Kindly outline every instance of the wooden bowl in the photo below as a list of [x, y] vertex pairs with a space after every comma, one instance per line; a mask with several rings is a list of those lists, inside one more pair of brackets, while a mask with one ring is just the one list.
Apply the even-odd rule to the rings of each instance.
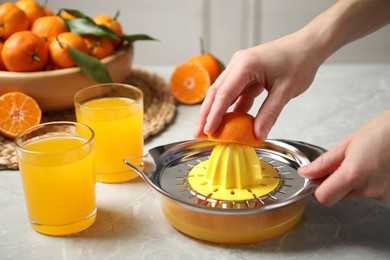
[[[46, 112], [51, 111], [56, 111], [66, 109], [73, 107], [73, 96], [79, 90], [92, 85], [99, 84], [96, 81], [86, 76], [78, 67], [46, 71], [32, 72], [18, 72], [0, 71], [0, 95], [13, 91], [20, 91], [34, 98], [38, 103], [42, 111]], [[113, 82], [122, 82], [129, 74], [133, 56], [133, 46], [125, 46], [114, 54], [101, 60], [108, 70], [112, 78]]]

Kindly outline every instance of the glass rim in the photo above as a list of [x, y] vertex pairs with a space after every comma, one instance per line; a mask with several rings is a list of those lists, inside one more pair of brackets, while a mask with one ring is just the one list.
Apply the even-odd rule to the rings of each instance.
[[[101, 87], [112, 86], [122, 87], [130, 90], [134, 90], [138, 95], [138, 97], [134, 100], [134, 104], [142, 103], [143, 99], [143, 91], [139, 88], [135, 86], [127, 84], [121, 83], [102, 83], [104, 84], [99, 84], [90, 86], [82, 89], [77, 92], [76, 93], [73, 98], [74, 104], [84, 109], [93, 110], [107, 110], [107, 108], [94, 107], [90, 107], [86, 106], [78, 100], [79, 96], [84, 92], [88, 91], [92, 89]], [[129, 105], [127, 104], [125, 105], [120, 105], [114, 106], [109, 110], [114, 109], [126, 107]], [[90, 100], [94, 100], [98, 98], [94, 98]], [[118, 97], [121, 98], [128, 98], [126, 97]]]
[[[79, 149], [80, 148], [84, 146], [89, 145], [93, 142], [95, 135], [95, 133], [92, 128], [85, 124], [76, 122], [68, 121], [55, 121], [51, 122], [41, 123], [30, 127], [24, 130], [23, 130], [15, 137], [14, 142], [16, 148], [24, 152], [32, 154], [53, 154], [66, 152]], [[82, 138], [83, 140], [82, 144], [76, 146], [72, 148], [55, 151], [49, 152], [42, 152], [32, 151], [21, 146], [18, 141], [19, 140], [25, 135], [43, 127], [47, 126], [51, 126], [49, 125], [66, 125], [81, 126], [90, 131], [91, 135], [88, 139]]]

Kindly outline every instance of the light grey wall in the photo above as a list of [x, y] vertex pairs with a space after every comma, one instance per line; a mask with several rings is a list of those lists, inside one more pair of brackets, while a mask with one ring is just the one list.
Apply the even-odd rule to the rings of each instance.
[[[159, 42], [137, 42], [134, 62], [141, 65], [174, 65], [185, 61], [190, 57], [199, 53], [199, 38], [203, 36], [206, 49], [227, 63], [235, 51], [268, 41], [292, 32], [302, 27], [317, 15], [333, 4], [335, 0], [212, 0], [51, 0], [47, 6], [55, 11], [62, 7], [78, 9], [93, 17], [102, 14], [114, 15], [119, 8], [121, 13], [119, 20], [127, 34], [145, 33], [159, 39]], [[327, 62], [390, 62], [390, 25], [371, 35], [347, 46], [333, 55]]]
[[[261, 9], [261, 36], [260, 38], [262, 43], [292, 32], [302, 27], [316, 16], [336, 2], [335, 0], [323, 0], [319, 1], [301, 0], [292, 0], [288, 1], [282, 0], [262, 0]], [[348, 62], [390, 62], [390, 26], [387, 26], [368, 36], [358, 40], [345, 46], [329, 58], [327, 62], [339, 63]]]

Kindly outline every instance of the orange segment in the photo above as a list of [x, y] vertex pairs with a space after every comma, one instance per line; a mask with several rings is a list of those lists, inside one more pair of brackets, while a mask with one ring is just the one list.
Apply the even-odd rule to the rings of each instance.
[[198, 103], [202, 101], [205, 97], [207, 90], [210, 86], [210, 79], [207, 70], [201, 66], [197, 64], [184, 63], [176, 67], [171, 77], [170, 82], [170, 90], [173, 96], [180, 102], [184, 104], [190, 105]]
[[17, 134], [29, 127], [33, 126], [40, 123], [41, 117], [41, 110], [39, 106], [35, 100], [29, 96], [23, 93], [19, 92], [11, 92], [3, 94], [0, 98], [0, 133], [10, 138], [15, 138]]
[[262, 141], [258, 140], [255, 136], [254, 131], [254, 117], [248, 114], [239, 112], [229, 112], [225, 114], [219, 127], [215, 132], [210, 135], [205, 135], [199, 139], [209, 140], [213, 141], [229, 143], [236, 143], [255, 147], [259, 147], [262, 145]]

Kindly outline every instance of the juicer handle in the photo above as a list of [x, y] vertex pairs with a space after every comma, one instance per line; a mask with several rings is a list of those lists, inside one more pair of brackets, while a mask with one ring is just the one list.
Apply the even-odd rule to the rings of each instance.
[[293, 199], [295, 201], [297, 201], [306, 197], [310, 195], [314, 195], [315, 190], [317, 189], [328, 176], [324, 177], [315, 179], [311, 179], [308, 184], [302, 192]]
[[147, 154], [143, 156], [127, 157], [123, 160], [123, 162], [136, 172], [141, 177], [145, 180], [148, 178], [145, 175], [145, 171], [152, 172], [156, 171], [156, 166], [152, 157], [150, 154]]

